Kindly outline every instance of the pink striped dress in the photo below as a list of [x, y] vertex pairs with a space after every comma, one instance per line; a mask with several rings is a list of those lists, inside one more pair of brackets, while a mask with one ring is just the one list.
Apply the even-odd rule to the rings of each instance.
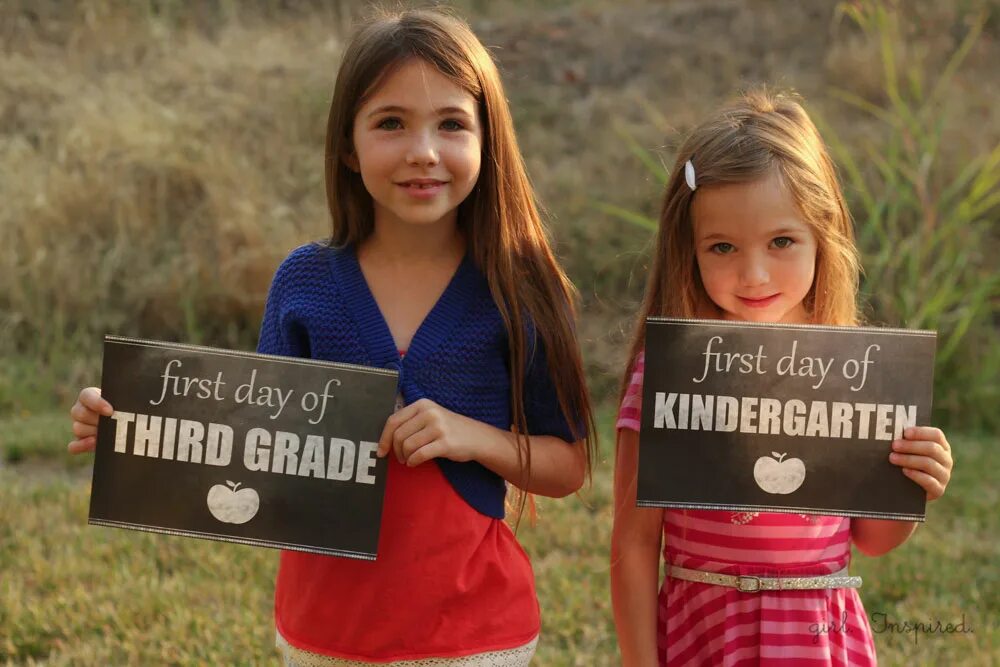
[[[856, 589], [842, 589], [743, 593], [734, 588], [667, 578], [659, 592], [658, 649], [660, 665], [725, 665], [827, 665], [860, 666], [877, 664], [873, 635]], [[664, 561], [675, 566], [734, 575], [803, 576], [833, 573], [847, 566], [850, 559], [850, 518], [773, 513], [666, 509], [664, 513]], [[639, 431], [644, 358], [639, 354], [618, 416], [617, 427]]]

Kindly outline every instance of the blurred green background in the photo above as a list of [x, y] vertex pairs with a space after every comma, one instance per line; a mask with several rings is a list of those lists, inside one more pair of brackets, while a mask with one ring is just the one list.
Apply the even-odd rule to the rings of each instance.
[[[175, 0], [4, 0], [0, 8], [0, 663], [9, 664], [253, 664], [273, 659], [271, 605], [276, 552], [86, 526], [90, 461], [64, 455], [70, 435], [66, 412], [80, 387], [99, 382], [101, 336], [106, 332], [253, 350], [269, 279], [289, 249], [329, 233], [322, 179], [325, 120], [338, 60], [350, 23], [368, 3], [277, 0], [182, 2]], [[535, 563], [545, 626], [537, 665], [611, 665], [617, 661], [607, 582], [613, 403], [631, 323], [641, 296], [662, 180], [687, 129], [741, 88], [761, 82], [802, 93], [838, 164], [864, 255], [863, 312], [868, 323], [938, 330], [934, 421], [946, 427], [957, 458], [953, 483], [911, 542], [883, 559], [856, 558], [868, 611], [904, 621], [968, 622], [965, 634], [878, 633], [875, 637], [885, 664], [993, 664], [1000, 661], [997, 486], [991, 467], [997, 453], [1000, 302], [1000, 77], [1000, 2], [993, 0], [878, 2], [726, 0], [464, 0], [447, 3], [468, 20], [500, 64], [522, 147], [561, 258], [581, 293], [580, 335], [592, 391], [601, 408], [602, 452], [592, 488], [574, 499], [540, 502], [539, 519], [518, 532]]]

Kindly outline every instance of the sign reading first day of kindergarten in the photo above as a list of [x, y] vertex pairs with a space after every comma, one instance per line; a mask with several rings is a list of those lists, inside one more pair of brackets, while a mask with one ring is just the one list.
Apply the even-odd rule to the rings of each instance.
[[637, 502], [638, 506], [788, 512], [924, 521], [926, 493], [889, 460], [892, 440], [900, 437], [905, 427], [930, 423], [936, 333], [928, 331], [649, 318], [647, 322], [641, 421]]
[[102, 394], [116, 410], [112, 416], [100, 418], [95, 456], [89, 522], [95, 524], [371, 560], [376, 557], [386, 474], [386, 461], [375, 456], [378, 439], [395, 403], [397, 372], [351, 365], [106, 336], [104, 346]]

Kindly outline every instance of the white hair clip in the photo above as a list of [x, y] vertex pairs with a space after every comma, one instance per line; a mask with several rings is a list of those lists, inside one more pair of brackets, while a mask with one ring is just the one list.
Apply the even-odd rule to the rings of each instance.
[[685, 164], [685, 179], [686, 183], [692, 192], [696, 190], [697, 186], [695, 168], [690, 158]]

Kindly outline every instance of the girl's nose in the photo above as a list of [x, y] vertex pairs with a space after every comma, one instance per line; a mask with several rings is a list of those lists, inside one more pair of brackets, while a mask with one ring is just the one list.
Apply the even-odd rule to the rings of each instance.
[[408, 147], [406, 158], [407, 163], [413, 166], [431, 166], [436, 165], [439, 161], [439, 154], [432, 137], [426, 133], [420, 132], [414, 136], [412, 143]]
[[740, 280], [743, 285], [747, 287], [755, 287], [767, 284], [769, 281], [769, 274], [766, 263], [761, 258], [749, 257], [745, 259], [740, 268]]

